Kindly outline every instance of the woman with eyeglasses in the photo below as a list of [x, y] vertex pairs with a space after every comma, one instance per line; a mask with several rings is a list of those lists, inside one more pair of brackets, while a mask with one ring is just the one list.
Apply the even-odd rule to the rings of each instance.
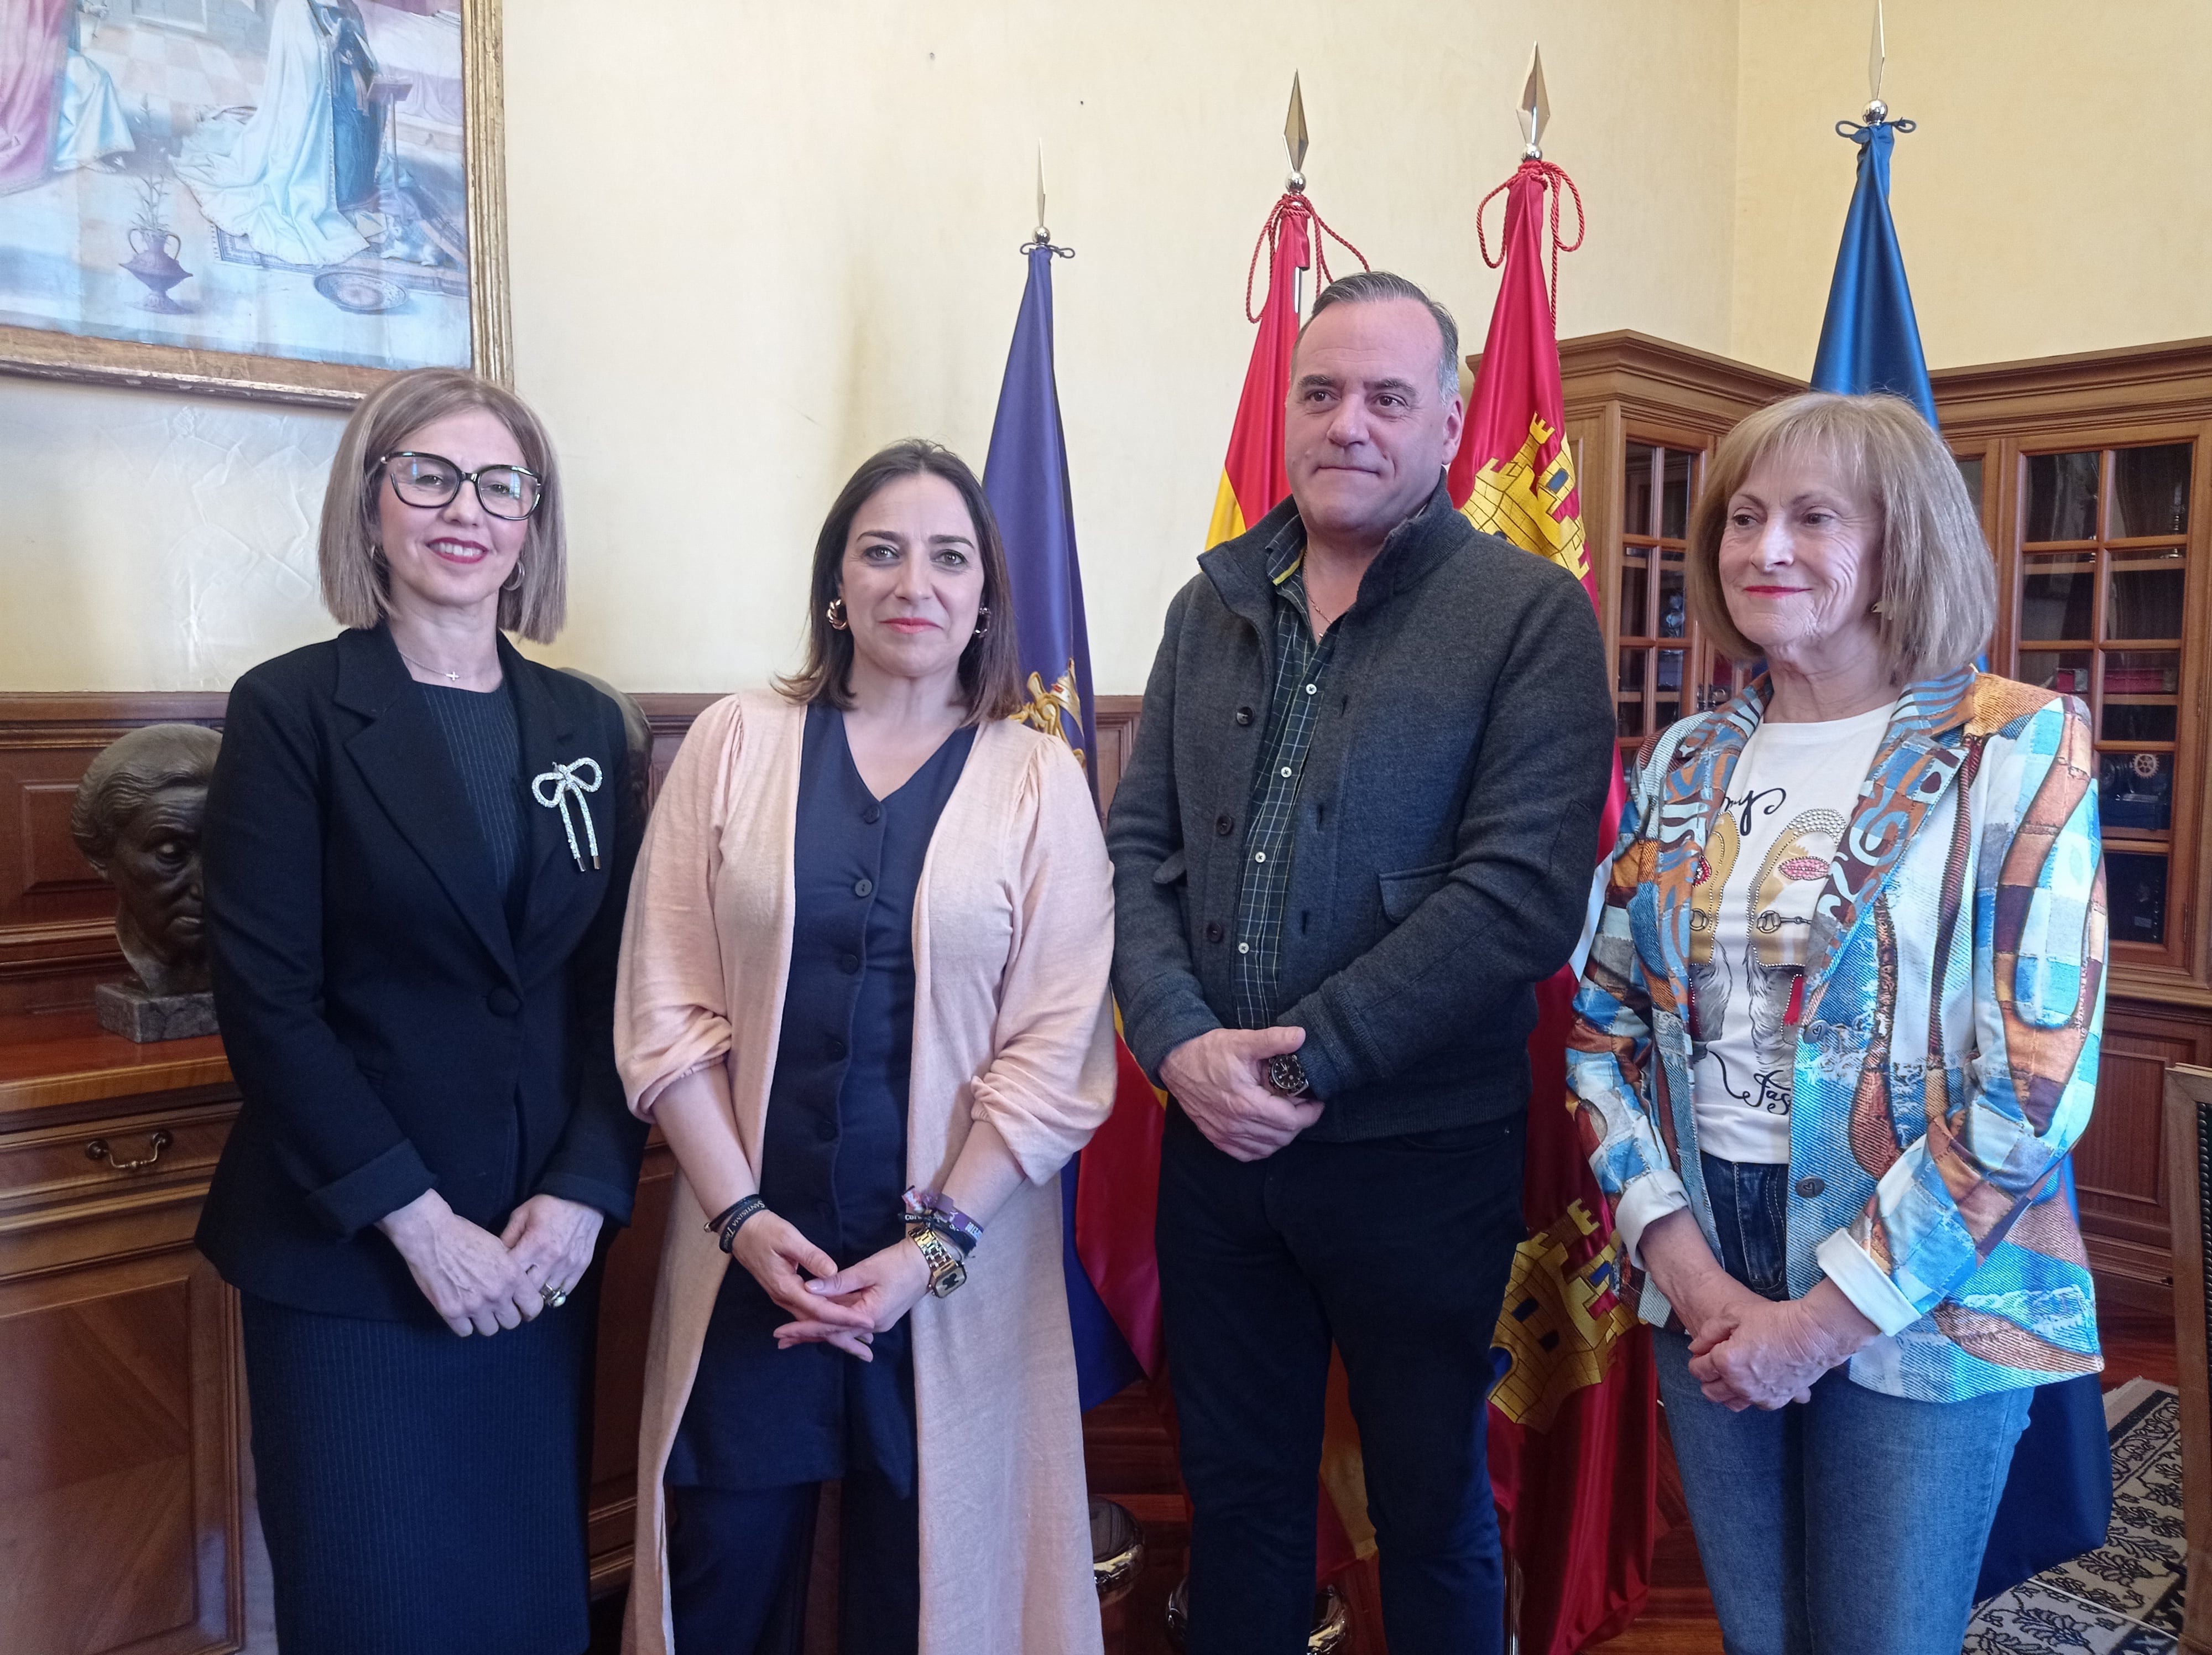
[[362, 402], [342, 436], [325, 501], [319, 551], [323, 599], [344, 631], [252, 669], [232, 689], [205, 822], [206, 907], [217, 1014], [243, 1104], [207, 1196], [198, 1244], [240, 1294], [259, 1508], [273, 1567], [278, 1641], [313, 1655], [570, 1655], [588, 1645], [583, 1509], [597, 1271], [605, 1226], [628, 1222], [644, 1141], [614, 1064], [611, 1019], [621, 925], [641, 824], [629, 781], [623, 714], [595, 687], [523, 659], [501, 633], [550, 641], [564, 618], [565, 552], [556, 460], [541, 423], [513, 394], [457, 369], [401, 374]]

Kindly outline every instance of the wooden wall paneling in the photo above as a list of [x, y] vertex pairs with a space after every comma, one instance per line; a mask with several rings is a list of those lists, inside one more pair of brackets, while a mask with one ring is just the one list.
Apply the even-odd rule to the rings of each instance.
[[1102, 818], [1109, 808], [1120, 778], [1129, 761], [1141, 715], [1142, 696], [1099, 696], [1093, 712], [1098, 751], [1091, 759]]
[[[2212, 1581], [2212, 1068], [2180, 1067], [2168, 1074], [2164, 1097], [2168, 1183], [2175, 1196], [2171, 1241], [2174, 1264], [2177, 1377], [2180, 1399], [2186, 1572], [2193, 1582]], [[2187, 1595], [2180, 1641], [2184, 1655], [2212, 1655], [2212, 1592], [2201, 1588]]]
[[2169, 1065], [2212, 1063], [2212, 1027], [2188, 1009], [2108, 1001], [2094, 1111], [2073, 1156], [2084, 1238], [2101, 1294], [2117, 1302], [2162, 1310], [2172, 1305], [2171, 1189], [2166, 1177], [2161, 1102]]

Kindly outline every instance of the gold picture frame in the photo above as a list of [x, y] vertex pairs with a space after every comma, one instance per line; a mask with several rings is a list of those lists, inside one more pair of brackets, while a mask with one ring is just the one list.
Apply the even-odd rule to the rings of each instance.
[[[282, 404], [346, 407], [398, 369], [302, 358], [241, 353], [77, 334], [55, 328], [0, 324], [0, 374], [137, 388], [161, 389]], [[501, 0], [455, 0], [460, 13], [463, 125], [462, 151], [467, 235], [466, 272], [471, 369], [496, 383], [511, 383], [512, 364], [504, 160]]]

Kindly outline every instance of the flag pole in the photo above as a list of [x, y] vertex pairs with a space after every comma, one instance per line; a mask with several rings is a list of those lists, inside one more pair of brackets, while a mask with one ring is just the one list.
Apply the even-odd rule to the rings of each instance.
[[1879, 124], [1887, 119], [1887, 109], [1880, 94], [1886, 61], [1886, 49], [1882, 0], [1875, 0], [1869, 64], [1869, 100], [1863, 116], [1867, 125]]
[[[1291, 194], [1303, 195], [1306, 185], [1301, 167], [1308, 148], [1308, 133], [1298, 73], [1295, 70], [1284, 132], [1291, 167], [1285, 187]], [[1293, 277], [1293, 317], [1304, 315], [1304, 266], [1298, 266]]]

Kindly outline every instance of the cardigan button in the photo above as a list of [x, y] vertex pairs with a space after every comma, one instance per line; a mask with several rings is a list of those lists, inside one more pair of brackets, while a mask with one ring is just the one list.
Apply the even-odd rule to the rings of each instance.
[[1215, 831], [1218, 837], [1227, 837], [1232, 833], [1235, 824], [1232, 818], [1225, 814], [1218, 817], [1215, 824]]
[[1242, 706], [1236, 710], [1235, 721], [1240, 727], [1251, 725], [1254, 721], [1254, 710], [1249, 706]]
[[874, 888], [873, 881], [864, 877], [856, 880], [853, 887], [854, 895], [858, 897], [865, 898], [871, 895]]
[[501, 986], [491, 989], [486, 996], [486, 1006], [495, 1014], [504, 1017], [513, 1017], [520, 1012], [522, 1003], [519, 996], [507, 988]]
[[1218, 922], [1209, 922], [1205, 928], [1205, 934], [1206, 940], [1212, 943], [1219, 943], [1223, 939], [1223, 928]]
[[1826, 1187], [1825, 1181], [1820, 1178], [1808, 1177], [1799, 1180], [1795, 1186], [1796, 1194], [1802, 1197], [1811, 1199], [1823, 1194]]

